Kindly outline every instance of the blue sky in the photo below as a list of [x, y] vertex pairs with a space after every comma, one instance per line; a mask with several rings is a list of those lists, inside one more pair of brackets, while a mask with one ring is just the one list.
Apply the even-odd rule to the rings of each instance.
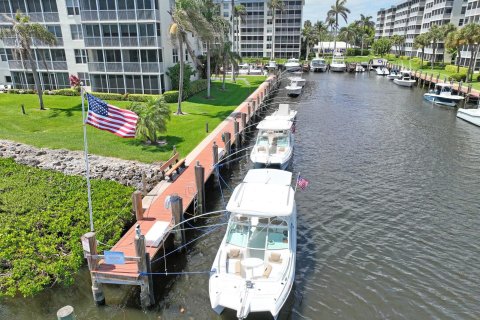
[[[373, 17], [372, 21], [376, 21], [376, 13], [381, 8], [387, 8], [399, 2], [395, 0], [347, 0], [346, 7], [350, 9], [351, 13], [348, 17], [348, 23], [352, 22], [360, 18], [360, 14], [369, 15]], [[317, 20], [325, 21], [326, 13], [335, 2], [335, 0], [305, 0], [305, 4], [303, 14], [303, 20], [311, 20], [313, 24]], [[342, 22], [340, 25], [344, 25], [343, 19]]]

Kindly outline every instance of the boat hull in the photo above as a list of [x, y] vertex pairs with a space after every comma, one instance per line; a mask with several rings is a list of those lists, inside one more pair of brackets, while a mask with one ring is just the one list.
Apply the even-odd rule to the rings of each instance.
[[461, 119], [471, 123], [477, 126], [480, 126], [480, 109], [465, 109], [459, 108], [457, 112], [457, 117]]
[[316, 72], [326, 72], [327, 68], [327, 66], [326, 65], [318, 66], [312, 66], [311, 64], [310, 69], [311, 71]]
[[302, 87], [295, 88], [293, 89], [289, 89], [287, 86], [286, 91], [287, 89], [287, 95], [293, 97], [297, 97], [301, 94], [302, 88]]
[[407, 87], [412, 87], [415, 83], [415, 81], [413, 80], [408, 80], [394, 79], [393, 82], [398, 85], [400, 86]]
[[346, 66], [344, 65], [331, 65], [330, 67], [330, 71], [337, 72], [345, 72], [346, 70]]
[[300, 71], [302, 70], [302, 68], [299, 64], [298, 66], [285, 66], [287, 72], [291, 72]]
[[436, 104], [441, 105], [452, 107], [455, 107], [457, 104], [461, 99], [455, 99], [444, 97], [438, 95], [427, 93], [424, 94], [424, 99], [431, 102]]

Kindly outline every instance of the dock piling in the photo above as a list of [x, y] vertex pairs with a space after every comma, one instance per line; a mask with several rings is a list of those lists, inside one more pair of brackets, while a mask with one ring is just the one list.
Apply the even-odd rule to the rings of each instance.
[[134, 210], [136, 218], [136, 221], [139, 221], [143, 219], [143, 211], [142, 198], [142, 194], [141, 192], [137, 190], [138, 191], [133, 192], [132, 197], [133, 210]]
[[68, 305], [63, 307], [57, 311], [57, 320], [75, 320], [76, 318], [74, 313], [74, 309], [72, 306]]
[[[174, 238], [175, 246], [183, 246], [186, 242], [184, 226], [180, 223], [184, 221], [183, 216], [183, 201], [181, 197], [175, 194], [170, 196], [172, 214], [174, 221], [174, 225], [178, 225], [175, 229], [174, 234]], [[184, 249], [180, 250], [183, 251]]]
[[239, 123], [235, 117], [234, 122], [234, 131], [235, 145], [235, 149], [238, 150], [241, 148], [242, 143], [241, 138], [239, 134]]
[[136, 233], [134, 240], [135, 249], [135, 253], [138, 258], [137, 265], [139, 272], [145, 274], [140, 276], [142, 282], [140, 286], [141, 287], [140, 298], [141, 304], [144, 308], [150, 306], [155, 302], [150, 298], [153, 297], [153, 288], [150, 287], [148, 271], [146, 255], [145, 236], [141, 232], [140, 226], [141, 225], [137, 224], [135, 229]]
[[92, 292], [94, 301], [97, 306], [105, 304], [105, 299], [101, 284], [97, 282], [97, 281], [92, 271], [96, 270], [98, 266], [98, 260], [96, 259], [97, 253], [97, 245], [96, 236], [95, 232], [88, 232], [82, 236], [81, 240], [84, 251], [84, 255], [87, 259], [88, 268], [89, 268], [92, 281]]
[[231, 133], [227, 131], [226, 130], [223, 134], [223, 141], [225, 145], [225, 154], [228, 155], [230, 154], [231, 146]]
[[214, 140], [212, 147], [213, 159], [213, 166], [216, 166], [218, 163], [218, 146]]
[[247, 120], [247, 114], [245, 113], [241, 113], [241, 117], [242, 131], [242, 142], [244, 142], [246, 138], [246, 134]]
[[195, 179], [197, 190], [197, 194], [198, 212], [195, 212], [195, 214], [201, 214], [205, 213], [205, 190], [204, 186], [205, 186], [204, 180], [205, 176], [205, 170], [203, 166], [201, 166], [199, 161], [197, 161], [195, 168]]

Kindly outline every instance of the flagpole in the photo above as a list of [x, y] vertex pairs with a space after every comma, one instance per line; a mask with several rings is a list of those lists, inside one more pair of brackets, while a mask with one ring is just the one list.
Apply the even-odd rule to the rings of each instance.
[[91, 190], [89, 165], [88, 154], [87, 134], [86, 129], [86, 123], [85, 106], [84, 108], [85, 100], [83, 83], [81, 83], [81, 89], [82, 109], [83, 129], [84, 143], [84, 147], [85, 167], [86, 171], [85, 173], [87, 184], [88, 199], [88, 203], [90, 223], [90, 231], [92, 232], [94, 231], [93, 216], [92, 204], [91, 197]]
[[298, 181], [301, 173], [299, 172], [297, 176], [297, 179], [296, 180], [294, 193], [296, 193], [298, 184]]

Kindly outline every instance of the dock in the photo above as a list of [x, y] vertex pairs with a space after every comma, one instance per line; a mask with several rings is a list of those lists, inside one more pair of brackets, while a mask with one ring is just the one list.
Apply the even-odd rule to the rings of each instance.
[[[429, 71], [425, 69], [425, 73], [423, 70], [419, 71], [417, 70], [413, 72], [412, 71], [411, 75], [413, 79], [417, 80], [417, 85], [422, 88], [426, 86], [428, 88], [435, 86], [435, 84], [440, 83], [447, 83], [451, 85], [454, 92], [465, 97], [464, 104], [472, 100], [478, 101], [480, 97], [480, 91], [473, 89], [471, 83], [465, 83], [461, 81], [457, 82], [457, 81], [450, 80], [445, 76], [443, 77], [438, 73], [435, 74], [434, 70]], [[390, 69], [395, 68], [400, 71], [401, 66], [391, 64], [388, 66]]]
[[[121, 256], [119, 263], [112, 264], [110, 255], [109, 260], [110, 264], [106, 264], [106, 256], [97, 252], [95, 233], [89, 232], [82, 236], [82, 245], [92, 279], [92, 291], [95, 303], [98, 305], [106, 303], [101, 284], [107, 283], [112, 284], [137, 285], [141, 286], [140, 300], [143, 306], [154, 305], [153, 283], [151, 275], [151, 261], [159, 252], [163, 254], [165, 242], [173, 232], [176, 242], [178, 236], [180, 244], [184, 243], [184, 234], [175, 230], [174, 226], [183, 221], [183, 216], [187, 208], [193, 204], [198, 214], [204, 212], [205, 183], [214, 172], [215, 166], [219, 160], [228, 155], [233, 145], [237, 146], [241, 145], [242, 135], [251, 122], [253, 117], [266, 106], [267, 99], [276, 91], [280, 82], [277, 76], [271, 75], [193, 150], [185, 158], [185, 168], [172, 182], [161, 181], [154, 193], [144, 199], [138, 190], [132, 195], [133, 205], [136, 216], [136, 222], [109, 251]], [[159, 246], [152, 246], [146, 245], [145, 236], [158, 221], [168, 226], [164, 232], [160, 234]]]

